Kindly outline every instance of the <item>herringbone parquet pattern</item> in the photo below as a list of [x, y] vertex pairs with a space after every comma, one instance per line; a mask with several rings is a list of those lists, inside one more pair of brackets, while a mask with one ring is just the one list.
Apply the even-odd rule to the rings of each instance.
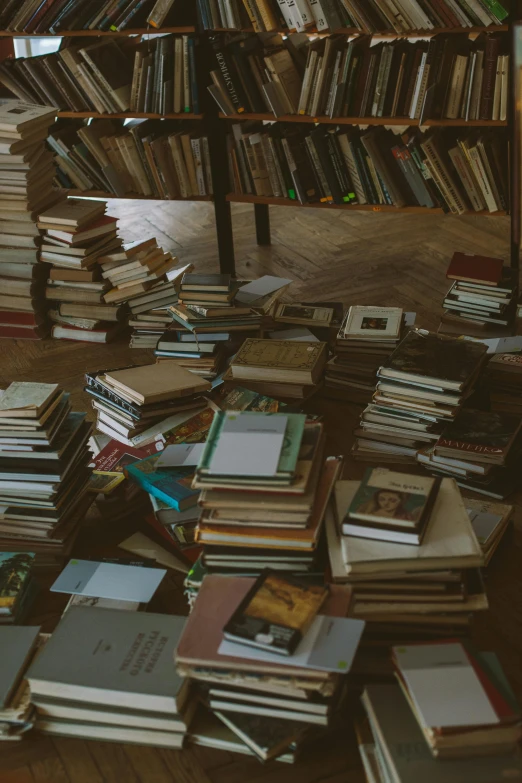
[[[447, 286], [444, 274], [449, 258], [455, 250], [507, 257], [509, 245], [507, 218], [460, 218], [272, 208], [272, 247], [256, 247], [252, 208], [244, 205], [233, 207], [238, 274], [247, 277], [270, 273], [294, 279], [289, 300], [341, 300], [346, 304], [396, 305], [418, 312], [418, 323], [430, 329], [438, 326], [440, 303]], [[20, 743], [5, 743], [0, 749], [0, 783], [248, 783], [362, 783], [364, 778], [349, 720], [329, 740], [320, 742], [295, 768], [280, 764], [263, 766], [253, 759], [202, 749], [178, 752], [77, 740], [55, 740], [35, 735]], [[124, 343], [102, 346], [59, 342], [26, 343], [3, 340], [1, 344], [0, 386], [12, 380], [56, 381], [72, 393], [75, 409], [89, 409], [89, 400], [82, 390], [82, 374], [87, 370], [147, 362], [150, 352], [129, 350]], [[193, 261], [200, 271], [216, 271], [217, 259], [213, 210], [207, 203], [179, 204], [140, 202], [111, 202], [108, 211], [121, 218], [120, 230], [127, 241], [156, 235], [165, 248], [174, 250], [182, 262]], [[514, 539], [504, 545], [487, 572], [491, 609], [480, 621], [476, 634], [484, 647], [498, 651], [518, 695], [522, 695], [522, 633], [522, 579], [520, 565], [520, 534], [516, 529]], [[330, 433], [330, 453], [349, 453], [350, 433], [358, 414], [358, 406], [313, 403], [323, 414]], [[83, 540], [91, 542], [93, 555], [102, 555], [104, 543], [121, 541], [129, 521], [113, 526], [103, 522], [103, 536], [99, 536], [100, 524], [94, 519]], [[63, 608], [64, 600], [43, 590], [31, 620], [51, 631]], [[179, 577], [166, 583], [152, 609], [184, 612]], [[356, 467], [347, 465], [347, 475], [358, 476]]]

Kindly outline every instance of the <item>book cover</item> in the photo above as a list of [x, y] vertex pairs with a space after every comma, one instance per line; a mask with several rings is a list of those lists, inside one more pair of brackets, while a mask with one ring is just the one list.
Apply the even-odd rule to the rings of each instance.
[[47, 224], [51, 225], [70, 226], [74, 228], [80, 228], [102, 217], [105, 211], [105, 203], [94, 202], [83, 200], [68, 199], [57, 204], [39, 215], [38, 219], [39, 223]]
[[478, 255], [471, 255], [459, 252], [455, 252], [453, 256], [446, 274], [447, 278], [457, 280], [479, 283], [491, 286], [496, 286], [502, 281], [503, 269], [504, 263], [502, 259], [487, 257]]
[[167, 361], [160, 364], [139, 366], [115, 371], [107, 372], [105, 378], [115, 387], [121, 389], [142, 404], [190, 395], [210, 390], [211, 386], [209, 382], [182, 368], [174, 361]]
[[[8, 708], [10, 700], [21, 678], [29, 657], [36, 645], [40, 628], [31, 626], [0, 627], [0, 648], [2, 652], [2, 666], [0, 670], [0, 710]], [[4, 563], [0, 563], [1, 569]], [[12, 555], [18, 558], [19, 555]]]
[[36, 419], [45, 408], [49, 406], [59, 393], [59, 388], [57, 384], [52, 384], [28, 382], [12, 382], [5, 392], [0, 396], [0, 417], [6, 417], [27, 418]]
[[[112, 439], [100, 452], [95, 458], [93, 472], [99, 474], [111, 474], [118, 475], [122, 474], [126, 466], [132, 463], [145, 458], [154, 454], [158, 451], [158, 444], [155, 442], [147, 446], [140, 448], [136, 448], [130, 447]], [[163, 448], [163, 444], [161, 444], [159, 449]]]
[[199, 492], [191, 489], [194, 476], [193, 470], [187, 469], [178, 469], [158, 470], [155, 466], [161, 455], [158, 454], [128, 465], [124, 469], [125, 474], [139, 485], [143, 489], [177, 510], [181, 511], [192, 506], [196, 505]]
[[313, 326], [329, 326], [334, 316], [334, 312], [332, 308], [307, 306], [299, 304], [280, 304], [277, 309], [273, 320], [280, 322], [295, 323]]
[[402, 308], [386, 307], [351, 306], [349, 310], [344, 324], [342, 328], [343, 337], [361, 337], [369, 339], [387, 339], [399, 337], [401, 328], [403, 312]]
[[348, 509], [346, 517], [376, 523], [393, 524], [410, 523], [413, 527], [420, 523], [423, 519], [435, 486], [435, 479], [426, 477], [414, 476], [381, 468], [368, 468], [362, 481]]
[[455, 420], [447, 425], [435, 445], [435, 454], [439, 453], [441, 449], [466, 452], [472, 460], [474, 456], [503, 461], [508, 454], [511, 446], [521, 430], [522, 422], [519, 416], [496, 412], [487, 412], [464, 408], [458, 414]]
[[250, 338], [245, 341], [233, 360], [232, 366], [240, 366], [272, 369], [305, 370], [312, 371], [324, 352], [325, 343], [314, 343], [277, 340], [269, 340]]

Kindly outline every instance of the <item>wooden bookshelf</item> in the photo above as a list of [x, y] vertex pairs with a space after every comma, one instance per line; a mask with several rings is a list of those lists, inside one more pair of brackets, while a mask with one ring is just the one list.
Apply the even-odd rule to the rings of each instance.
[[153, 35], [170, 33], [175, 34], [186, 34], [198, 32], [195, 26], [182, 26], [180, 27], [169, 27], [157, 29], [151, 27], [118, 31], [82, 30], [66, 30], [55, 33], [46, 32], [38, 33], [32, 33], [4, 30], [0, 31], [0, 37], [14, 37], [18, 38], [23, 37], [33, 38], [52, 37], [98, 37], [102, 36], [117, 37], [125, 37], [141, 35]]
[[[123, 196], [119, 196], [113, 193], [97, 190], [93, 190], [83, 191], [79, 189], [63, 189], [64, 195], [77, 198], [90, 198], [103, 200], [114, 199], [121, 199], [158, 201], [157, 197], [144, 195], [135, 193], [127, 193]], [[191, 202], [195, 201], [208, 202], [212, 202], [214, 198], [210, 195], [204, 196], [192, 196], [189, 198], [175, 198], [161, 199], [161, 201], [170, 201]]]
[[[381, 117], [337, 117], [331, 118], [326, 116], [314, 117], [307, 115], [285, 115], [278, 117], [268, 113], [246, 113], [227, 115], [220, 113], [220, 118], [237, 121], [260, 120], [270, 122], [306, 123], [323, 124], [348, 125], [407, 126], [420, 127], [419, 121], [406, 117], [395, 117], [391, 118]], [[508, 125], [507, 121], [486, 120], [444, 119], [430, 119], [423, 122], [421, 127], [504, 127]]]
[[166, 119], [189, 120], [203, 120], [204, 114], [180, 113], [161, 114], [153, 113], [123, 112], [121, 113], [99, 113], [92, 111], [81, 112], [65, 111], [58, 111], [57, 116], [61, 118], [75, 118], [112, 119]]
[[[432, 208], [417, 206], [398, 207], [391, 205], [374, 205], [370, 204], [360, 205], [342, 205], [331, 203], [321, 203], [301, 204], [299, 201], [285, 198], [268, 197], [246, 194], [238, 194], [232, 193], [227, 195], [227, 201], [234, 203], [242, 203], [271, 206], [283, 206], [305, 208], [314, 208], [352, 210], [378, 213], [383, 212], [395, 214], [401, 213], [442, 215], [446, 214], [442, 208]], [[503, 217], [508, 214], [504, 211], [499, 211], [492, 213], [488, 211], [466, 211], [465, 215], [497, 217]]]

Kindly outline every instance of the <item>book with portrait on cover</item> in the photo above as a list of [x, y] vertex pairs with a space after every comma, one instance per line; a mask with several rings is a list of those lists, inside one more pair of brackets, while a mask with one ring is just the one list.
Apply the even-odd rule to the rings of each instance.
[[436, 487], [436, 481], [432, 478], [401, 473], [382, 468], [368, 468], [362, 481], [348, 509], [348, 514], [351, 518], [386, 525], [411, 527], [421, 522], [424, 518], [434, 491]]

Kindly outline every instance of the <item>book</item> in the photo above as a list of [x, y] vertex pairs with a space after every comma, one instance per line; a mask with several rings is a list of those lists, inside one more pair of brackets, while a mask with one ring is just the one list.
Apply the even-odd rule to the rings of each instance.
[[69, 199], [61, 202], [50, 209], [40, 214], [38, 218], [39, 223], [52, 226], [57, 225], [65, 227], [71, 227], [78, 230], [100, 218], [105, 213], [105, 204], [82, 200]]
[[214, 715], [226, 726], [249, 748], [263, 761], [268, 761], [279, 756], [304, 733], [305, 726], [282, 719], [270, 718], [244, 714], [240, 716], [235, 713], [214, 710]]
[[147, 604], [152, 598], [155, 592], [166, 573], [165, 569], [143, 568], [135, 566], [75, 559], [70, 561], [50, 588], [51, 592], [61, 592], [94, 597], [141, 603]]
[[422, 477], [413, 477], [408, 474], [400, 473], [382, 468], [368, 468], [360, 485], [348, 509], [347, 514], [349, 518], [385, 525], [414, 526], [422, 521], [436, 487], [436, 483], [434, 479]]
[[124, 470], [125, 474], [148, 492], [180, 512], [197, 504], [198, 491], [191, 488], [194, 474], [192, 468], [175, 470], [169, 469], [161, 470], [155, 467], [160, 455], [155, 455], [127, 465]]
[[333, 319], [334, 312], [332, 308], [324, 307], [315, 307], [293, 304], [280, 304], [277, 308], [274, 317], [275, 322], [292, 323], [296, 323], [314, 327], [328, 327]]
[[522, 424], [518, 416], [496, 412], [487, 412], [464, 408], [459, 413], [455, 420], [447, 425], [434, 446], [434, 455], [454, 457], [481, 462], [503, 464], [520, 433]]
[[56, 399], [61, 393], [57, 384], [18, 382], [12, 382], [0, 398], [0, 418], [39, 419], [43, 413]]
[[224, 627], [224, 638], [285, 655], [291, 655], [308, 630], [313, 620], [327, 597], [327, 588], [305, 584], [283, 578], [274, 572], [268, 571], [261, 575]]
[[389, 340], [397, 339], [400, 335], [403, 311], [399, 308], [387, 308], [356, 306], [351, 306], [342, 329], [342, 339], [350, 338], [374, 340]]
[[182, 368], [174, 361], [168, 361], [157, 365], [146, 365], [108, 372], [105, 377], [115, 390], [120, 390], [141, 405], [183, 397], [209, 390], [211, 385], [206, 381], [198, 378], [192, 373]]
[[240, 380], [245, 379], [268, 381], [278, 381], [284, 383], [293, 383], [316, 384], [320, 378], [327, 356], [327, 344], [320, 342], [304, 342], [268, 340], [249, 338], [243, 344], [230, 365], [232, 376]]
[[[10, 705], [11, 700], [22, 678], [31, 656], [37, 644], [40, 628], [31, 626], [0, 627], [0, 641], [3, 653], [3, 662], [0, 680], [0, 711], [7, 709]], [[2, 567], [6, 566], [6, 561], [2, 561]]]
[[468, 255], [457, 251], [453, 256], [446, 275], [450, 279], [478, 283], [489, 286], [497, 286], [502, 279], [503, 273], [504, 261], [501, 259], [475, 255]]

